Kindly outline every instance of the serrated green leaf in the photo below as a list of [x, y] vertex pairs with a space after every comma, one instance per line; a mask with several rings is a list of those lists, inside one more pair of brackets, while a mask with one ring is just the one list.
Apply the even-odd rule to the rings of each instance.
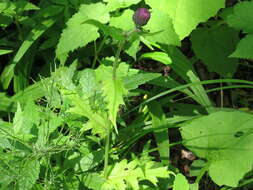
[[253, 32], [253, 14], [252, 16], [253, 2], [251, 1], [247, 1], [245, 2], [241, 2], [235, 5], [233, 8], [234, 9], [233, 14], [232, 14], [227, 17], [227, 21], [229, 25], [230, 26], [240, 30], [242, 29], [245, 33]]
[[163, 44], [174, 45], [180, 45], [180, 42], [178, 36], [175, 32], [172, 22], [172, 21], [168, 14], [157, 9], [152, 9], [151, 17], [149, 21], [145, 27], [144, 28], [148, 30], [149, 30], [152, 35], [147, 34], [145, 37], [148, 40], [159, 43]]
[[181, 132], [183, 139], [186, 140], [184, 145], [198, 156], [207, 159], [210, 164], [209, 169], [209, 174], [214, 182], [221, 186], [221, 185], [225, 185], [233, 187], [236, 187], [245, 174], [252, 169], [253, 157], [253, 135], [252, 130], [253, 118], [252, 114], [236, 111], [226, 112], [223, 111], [210, 114], [210, 115], [201, 117], [183, 125]]
[[146, 0], [146, 3], [150, 5], [152, 8], [156, 8], [161, 11], [163, 11], [168, 14], [169, 14], [174, 26], [175, 30], [175, 31], [178, 35], [180, 40], [184, 39], [185, 37], [189, 35], [194, 28], [201, 22], [205, 21], [216, 14], [218, 10], [225, 7], [225, 0], [216, 0], [212, 1], [206, 0], [194, 0], [190, 1], [186, 0], [169, 0], [171, 1], [164, 0], [160, 2], [161, 1], [153, 0]]
[[18, 137], [23, 140], [26, 141], [34, 137], [33, 136], [31, 133], [32, 128], [37, 126], [39, 121], [39, 115], [38, 111], [36, 107], [32, 101], [28, 101], [23, 111], [22, 112], [21, 107], [19, 103], [17, 107], [17, 111], [15, 114], [13, 121], [13, 132], [14, 136]]
[[144, 179], [148, 180], [154, 184], [155, 186], [158, 181], [157, 177], [158, 178], [168, 178], [169, 174], [169, 173], [166, 167], [156, 167], [156, 162], [152, 161], [145, 163], [144, 172], [144, 177], [145, 175]]
[[120, 162], [115, 164], [109, 176], [108, 175], [108, 179], [106, 182], [105, 186], [109, 185], [115, 189], [124, 190], [128, 187], [127, 186], [126, 182], [129, 183], [134, 190], [138, 190], [139, 188], [138, 181], [137, 179], [143, 176], [143, 174], [140, 168], [136, 168], [137, 164], [137, 163], [133, 161], [129, 163], [128, 164], [126, 159], [125, 159]]
[[187, 180], [184, 175], [183, 175], [179, 173], [178, 175], [177, 173], [173, 186], [173, 190], [189, 190], [189, 184]]
[[106, 102], [107, 100], [107, 107], [109, 111], [109, 118], [114, 126], [115, 128], [116, 126], [116, 120], [119, 107], [119, 106], [124, 104], [124, 102], [123, 97], [127, 94], [127, 90], [125, 88], [123, 84], [122, 78], [120, 75], [124, 74], [122, 73], [120, 74], [121, 67], [123, 70], [123, 64], [120, 64], [118, 69], [119, 69], [118, 75], [115, 76], [117, 77], [113, 79], [113, 67], [111, 66], [107, 66], [101, 65], [96, 71], [97, 78], [102, 81], [102, 87], [105, 97]]
[[108, 26], [110, 25], [103, 24], [95, 20], [87, 20], [85, 23], [91, 24], [99, 28], [103, 32], [105, 36], [110, 36], [115, 40], [121, 41], [125, 40], [125, 36], [123, 36], [123, 31], [120, 29], [113, 26]]
[[0, 3], [0, 12], [2, 12], [6, 14], [14, 16], [14, 14], [18, 14], [16, 13], [18, 12], [33, 10], [37, 10], [41, 9], [32, 3], [24, 0], [20, 0], [16, 2], [12, 2], [8, 0], [6, 0], [1, 2]]
[[151, 162], [152, 158], [147, 155], [146, 155], [145, 159], [144, 157], [139, 160], [137, 158], [132, 161], [128, 163], [126, 159], [123, 160], [119, 162], [114, 165], [112, 170], [108, 177], [108, 178], [103, 186], [103, 188], [110, 190], [112, 189], [115, 190], [125, 190], [129, 188], [130, 187], [135, 190], [139, 190], [140, 189], [139, 185], [139, 181], [144, 180], [148, 180], [154, 184], [155, 186], [158, 181], [157, 177], [158, 178], [168, 178], [169, 173], [166, 167], [161, 167], [158, 165], [156, 165], [156, 162], [152, 161]]
[[99, 37], [98, 29], [96, 26], [89, 24], [85, 23], [86, 20], [92, 19], [96, 20], [102, 23], [107, 23], [109, 20], [109, 13], [106, 9], [105, 5], [102, 3], [96, 3], [92, 4], [84, 4], [80, 7], [79, 11], [70, 18], [67, 23], [67, 26], [63, 31], [60, 38], [56, 51], [56, 57], [61, 61], [62, 65], [66, 60], [69, 52], [73, 51], [78, 48], [86, 46], [89, 42], [91, 42], [95, 40]]
[[102, 136], [100, 137], [104, 137], [107, 133], [108, 127], [110, 127], [110, 123], [109, 125], [106, 118], [105, 120], [105, 117], [99, 113], [95, 113], [92, 109], [87, 101], [87, 98], [82, 98], [76, 95], [71, 95], [73, 96], [68, 97], [71, 102], [73, 106], [69, 110], [68, 108], [68, 112], [76, 114], [81, 115], [88, 118], [90, 127], [88, 127], [92, 129], [93, 134], [98, 134]]
[[238, 60], [228, 57], [234, 50], [238, 41], [239, 41], [238, 32], [226, 26], [219, 26], [217, 27], [215, 26], [211, 28], [200, 28], [192, 32], [191, 38], [193, 49], [198, 58], [199, 58], [208, 66], [209, 71], [213, 71], [218, 73], [224, 77], [231, 77], [234, 73], [236, 71]]
[[249, 34], [247, 35], [242, 39], [241, 39], [236, 48], [236, 50], [228, 57], [232, 57], [246, 59], [253, 59], [253, 34]]
[[32, 160], [25, 162], [25, 163], [23, 167], [20, 171], [20, 177], [17, 182], [20, 190], [27, 190], [32, 188], [36, 181], [39, 177], [40, 169], [40, 164], [38, 160]]

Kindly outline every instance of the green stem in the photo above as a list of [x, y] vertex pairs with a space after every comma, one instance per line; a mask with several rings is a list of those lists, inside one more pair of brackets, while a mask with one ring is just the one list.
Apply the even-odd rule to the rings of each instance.
[[[114, 82], [116, 78], [116, 72], [118, 67], [120, 56], [120, 54], [127, 39], [135, 30], [134, 30], [132, 31], [131, 31], [125, 35], [125, 40], [119, 41], [118, 48], [115, 56], [115, 60], [113, 64], [113, 68], [112, 79]], [[107, 178], [108, 176], [108, 161], [109, 157], [110, 141], [110, 125], [107, 126], [109, 127], [108, 129], [105, 141], [105, 149], [104, 170], [104, 177]], [[97, 52], [95, 52], [95, 58], [93, 64], [94, 65], [95, 65], [96, 57]], [[104, 42], [102, 41], [101, 43], [98, 51], [100, 51], [101, 44], [103, 45]]]
[[108, 163], [109, 157], [110, 141], [110, 129], [108, 129], [108, 130], [105, 141], [105, 152], [104, 167], [104, 177], [107, 178], [108, 176]]
[[92, 65], [92, 69], [94, 69], [98, 58], [98, 55], [102, 48], [105, 43], [106, 39], [106, 35], [102, 40], [97, 50], [96, 46], [96, 42], [94, 42], [95, 53]]
[[135, 28], [135, 29], [129, 31], [124, 34], [125, 38], [125, 39], [119, 42], [118, 48], [115, 56], [115, 60], [113, 66], [113, 80], [115, 80], [116, 76], [116, 71], [118, 67], [118, 65], [120, 54], [126, 41], [128, 41], [132, 34], [134, 34], [134, 33], [139, 31], [139, 30]]
[[113, 80], [117, 79], [116, 78], [116, 71], [118, 67], [119, 60], [120, 54], [122, 50], [123, 46], [125, 42], [125, 40], [119, 42], [119, 46], [116, 53], [115, 58], [115, 60], [113, 64]]

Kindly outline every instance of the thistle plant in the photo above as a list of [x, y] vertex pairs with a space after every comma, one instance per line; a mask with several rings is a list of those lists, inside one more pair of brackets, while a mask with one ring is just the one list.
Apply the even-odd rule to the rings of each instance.
[[133, 20], [137, 28], [139, 28], [147, 24], [149, 20], [151, 15], [150, 14], [149, 10], [146, 8], [138, 8], [135, 12], [133, 16]]

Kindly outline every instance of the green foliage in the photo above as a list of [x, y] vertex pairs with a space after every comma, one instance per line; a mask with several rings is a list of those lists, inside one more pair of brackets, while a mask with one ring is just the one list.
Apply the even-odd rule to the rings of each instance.
[[252, 48], [251, 48], [253, 44], [252, 39], [252, 34], [253, 30], [252, 25], [252, 19], [251, 8], [253, 7], [253, 3], [251, 2], [242, 2], [235, 6], [232, 14], [228, 15], [227, 19], [228, 25], [236, 29], [241, 30], [245, 33], [248, 33], [239, 43], [236, 49], [230, 56], [231, 57], [241, 58], [246, 59], [251, 59], [252, 57]]
[[[156, 162], [154, 162], [150, 156], [144, 154], [139, 158], [134, 156], [132, 161], [128, 162], [125, 158], [121, 161], [116, 163], [112, 166], [111, 165], [111, 170], [109, 175], [107, 179], [103, 179], [101, 176], [94, 174], [89, 175], [88, 178], [86, 178], [84, 183], [90, 188], [92, 188], [95, 190], [99, 189], [112, 190], [117, 190], [115, 189], [123, 190], [131, 188], [131, 189], [136, 190], [141, 189], [142, 184], [139, 184], [139, 181], [147, 180], [151, 182], [155, 186], [157, 186], [158, 178], [169, 178], [169, 172], [166, 167], [162, 167]], [[94, 183], [92, 182], [96, 182], [96, 186]]]
[[106, 9], [105, 5], [101, 3], [95, 3], [97, 4], [93, 4], [87, 5], [85, 4], [81, 6], [78, 12], [70, 18], [66, 24], [68, 26], [63, 31], [56, 50], [56, 57], [60, 60], [62, 64], [66, 61], [69, 52], [70, 52], [80, 47], [84, 47], [85, 46], [90, 42], [94, 41], [95, 40], [99, 37], [98, 29], [97, 27], [90, 24], [85, 23], [86, 20], [92, 19], [96, 20], [102, 23], [107, 23], [109, 20], [109, 14]]
[[113, 67], [111, 66], [105, 66], [101, 65], [96, 71], [97, 76], [100, 81], [102, 82], [102, 89], [104, 93], [105, 99], [107, 103], [107, 108], [109, 112], [109, 118], [114, 126], [115, 128], [116, 126], [116, 119], [119, 106], [124, 104], [123, 96], [127, 95], [127, 91], [125, 88], [123, 83], [122, 78], [127, 75], [127, 69], [126, 65], [120, 64], [118, 68], [118, 71], [116, 76], [117, 77], [112, 80], [113, 76]]
[[124, 1], [120, 0], [102, 0], [107, 3], [107, 10], [111, 11], [115, 11], [117, 9], [121, 8], [125, 8], [131, 6], [131, 5], [139, 3], [142, 0], [122, 0]]
[[25, 163], [21, 170], [20, 171], [20, 175], [21, 175], [19, 179], [18, 178], [18, 183], [19, 189], [23, 190], [27, 189], [31, 189], [34, 185], [37, 179], [39, 178], [40, 166], [39, 162], [36, 160], [32, 160], [30, 161]]
[[253, 28], [252, 24], [253, 20], [253, 15], [252, 17], [251, 11], [253, 6], [253, 2], [249, 1], [245, 2], [242, 2], [233, 7], [233, 13], [227, 17], [227, 21], [229, 25], [230, 26], [240, 30], [242, 30], [246, 33], [253, 32]]
[[173, 190], [189, 190], [189, 186], [188, 182], [185, 177], [185, 176], [181, 174], [177, 174], [175, 178], [174, 184], [173, 186]]
[[185, 142], [186, 146], [200, 157], [207, 159], [209, 163], [208, 170], [211, 177], [218, 185], [225, 185], [235, 187], [238, 185], [239, 180], [241, 180], [246, 173], [251, 170], [253, 160], [252, 159], [252, 149], [250, 148], [252, 145], [252, 130], [251, 128], [253, 115], [237, 111], [232, 111], [230, 112], [219, 112], [213, 113], [207, 116], [203, 116], [183, 125], [181, 133]]
[[208, 1], [208, 0], [203, 1], [201, 0], [188, 1], [182, 0], [176, 0], [168, 1], [164, 0], [160, 1], [152, 0], [146, 0], [146, 3], [150, 5], [152, 7], [166, 13], [171, 17], [173, 25], [174, 25], [175, 31], [178, 35], [180, 40], [184, 39], [185, 37], [189, 35], [192, 30], [201, 22], [207, 21], [206, 20], [211, 17], [215, 15], [219, 9], [223, 8], [225, 4], [225, 1], [223, 0]]
[[166, 53], [162, 52], [153, 52], [151, 53], [146, 53], [141, 56], [141, 58], [146, 59], [146, 58], [150, 58], [154, 60], [158, 61], [166, 65], [171, 64], [172, 62], [170, 58]]
[[[156, 140], [160, 157], [161, 160], [164, 165], [167, 165], [169, 162], [169, 155], [170, 157], [169, 150], [169, 146], [168, 131], [166, 128], [158, 131], [155, 131], [154, 133]], [[162, 108], [158, 103], [154, 101], [155, 102], [151, 102], [148, 106], [150, 114], [152, 118], [152, 127], [155, 128], [163, 127], [167, 125], [167, 122], [165, 114], [163, 112]]]
[[[175, 33], [174, 28], [172, 22], [172, 20], [167, 13], [162, 11], [158, 9], [152, 9], [151, 17], [148, 23], [144, 28], [150, 30], [150, 35], [148, 33], [145, 37], [146, 39], [156, 43], [164, 43], [170, 45], [180, 45], [180, 42], [177, 34]], [[153, 33], [156, 35], [151, 35]]]
[[253, 57], [253, 50], [252, 52], [253, 44], [253, 34], [249, 34], [243, 38], [238, 44], [236, 50], [229, 56], [232, 57], [233, 57], [245, 59], [252, 59]]
[[[212, 181], [226, 190], [246, 186], [252, 182], [252, 94], [251, 70], [252, 64], [252, 1], [231, 1], [217, 0], [212, 1], [202, 0], [185, 1], [181, 0], [41, 0], [34, 1], [21, 0], [5, 0], [0, 2], [0, 156], [0, 189], [31, 190], [53, 189], [130, 190], [189, 189], [193, 190], [214, 189]], [[152, 15], [146, 26], [134, 26], [133, 15], [137, 8], [147, 8]], [[185, 147], [198, 157], [193, 157], [191, 166], [185, 164], [189, 158], [182, 154]], [[188, 183], [188, 166], [190, 176], [197, 176], [193, 184]]]
[[210, 28], [201, 28], [196, 30], [192, 32], [191, 38], [193, 49], [197, 57], [201, 59], [207, 66], [209, 71], [213, 71], [218, 73], [225, 78], [233, 76], [235, 72], [237, 67], [238, 61], [237, 59], [230, 58], [228, 57], [234, 50], [239, 40], [238, 36], [238, 32], [226, 26], [213, 26]]

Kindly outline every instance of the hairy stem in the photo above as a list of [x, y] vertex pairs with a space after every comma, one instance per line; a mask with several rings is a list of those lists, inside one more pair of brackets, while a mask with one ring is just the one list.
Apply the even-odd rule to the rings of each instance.
[[96, 43], [95, 41], [94, 43], [95, 53], [94, 58], [92, 64], [92, 69], [94, 69], [98, 58], [98, 55], [102, 49], [103, 45], [104, 45], [106, 40], [106, 36], [105, 36], [100, 43], [99, 47], [98, 48], [97, 50]]
[[125, 41], [120, 41], [119, 44], [115, 57], [115, 60], [113, 64], [113, 78], [111, 79], [115, 80], [116, 78], [116, 71], [118, 67], [119, 60], [120, 54], [121, 52]]
[[[116, 73], [118, 66], [121, 52], [125, 43], [132, 33], [136, 31], [136, 29], [131, 31], [130, 31], [125, 34], [125, 39], [121, 41], [119, 41], [118, 48], [115, 56], [115, 60], [113, 64], [113, 68], [112, 79], [114, 82], [116, 78]], [[108, 176], [108, 161], [109, 157], [110, 141], [110, 128], [108, 128], [108, 130], [105, 141], [105, 149], [104, 170], [104, 177], [107, 178]], [[110, 127], [109, 124], [108, 127]]]

